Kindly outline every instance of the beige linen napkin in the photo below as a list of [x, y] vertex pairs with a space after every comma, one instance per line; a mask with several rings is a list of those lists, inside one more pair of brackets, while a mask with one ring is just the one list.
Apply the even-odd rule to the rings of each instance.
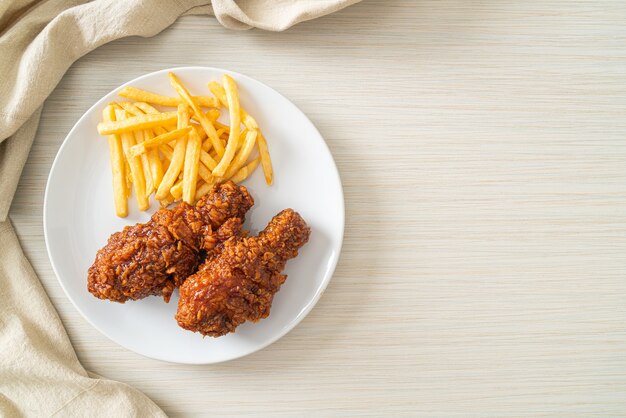
[[163, 412], [144, 395], [126, 385], [89, 375], [79, 363], [60, 320], [31, 267], [22, 252], [7, 215], [22, 170], [35, 135], [43, 102], [73, 62], [95, 48], [113, 40], [129, 36], [149, 37], [159, 33], [183, 14], [214, 14], [225, 27], [236, 29], [258, 28], [277, 31], [286, 29], [297, 23], [331, 13], [360, 0], [94, 0], [14, 0], [0, 2], [0, 135], [0, 416], [164, 416]]

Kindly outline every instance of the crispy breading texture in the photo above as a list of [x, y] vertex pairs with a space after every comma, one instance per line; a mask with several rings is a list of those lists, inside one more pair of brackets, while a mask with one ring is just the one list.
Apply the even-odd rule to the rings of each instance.
[[172, 209], [161, 209], [154, 214], [149, 222], [126, 227], [123, 231], [113, 234], [109, 239], [107, 245], [97, 252], [95, 261], [88, 271], [88, 290], [96, 297], [122, 303], [126, 301], [139, 299], [152, 295], [162, 295], [167, 303], [173, 290], [182, 284], [187, 277], [194, 273], [207, 254], [212, 251], [219, 243], [240, 232], [245, 214], [253, 204], [253, 199], [245, 188], [229, 182], [214, 187], [210, 192], [201, 199], [195, 207], [183, 202]]
[[247, 321], [255, 322], [268, 316], [274, 296], [286, 279], [281, 273], [288, 259], [296, 257], [300, 248], [309, 240], [310, 229], [300, 215], [291, 209], [286, 209], [274, 217], [265, 229], [257, 237], [234, 236], [217, 246], [213, 257], [208, 258], [196, 274], [187, 279], [180, 289], [180, 297], [176, 319], [181, 327], [210, 336], [217, 337], [234, 331], [236, 327]]

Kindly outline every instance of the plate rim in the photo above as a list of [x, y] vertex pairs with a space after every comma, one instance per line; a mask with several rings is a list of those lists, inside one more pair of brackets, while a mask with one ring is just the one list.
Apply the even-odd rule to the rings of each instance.
[[[127, 350], [143, 357], [174, 364], [202, 365], [211, 364], [217, 364], [245, 357], [262, 350], [279, 340], [291, 331], [310, 313], [326, 290], [333, 277], [342, 253], [345, 230], [345, 199], [341, 177], [332, 153], [325, 139], [307, 115], [294, 103], [277, 90], [254, 78], [237, 72], [216, 67], [202, 66], [183, 66], [163, 69], [143, 74], [124, 83], [105, 94], [86, 110], [67, 133], [54, 158], [46, 182], [43, 205], [43, 229], [47, 255], [56, 278], [66, 296], [73, 306], [90, 325], [111, 341]], [[340, 206], [339, 221], [341, 229], [337, 251], [337, 255], [328, 270], [321, 285], [313, 297], [293, 319], [290, 324], [267, 341], [247, 353], [230, 356], [214, 361], [180, 361], [141, 353], [130, 348], [122, 342], [112, 337], [92, 321], [79, 306], [70, 294], [61, 279], [52, 256], [48, 233], [48, 207], [50, 187], [50, 182], [59, 162], [60, 157], [68, 143], [70, 137], [85, 118], [109, 96], [124, 87], [147, 77], [182, 70], [210, 70], [228, 74], [257, 83], [271, 90], [289, 103], [303, 116], [305, 120], [319, 137], [332, 163], [332, 175], [336, 178], [339, 188]]]

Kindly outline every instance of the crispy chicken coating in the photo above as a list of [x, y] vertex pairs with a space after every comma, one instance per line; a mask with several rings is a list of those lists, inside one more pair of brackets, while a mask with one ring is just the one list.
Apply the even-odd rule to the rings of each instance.
[[286, 279], [281, 273], [288, 259], [296, 257], [299, 249], [309, 240], [310, 229], [300, 215], [291, 209], [286, 209], [274, 217], [263, 231], [257, 237], [233, 236], [216, 247], [214, 255], [205, 262], [195, 274], [187, 279], [180, 289], [180, 297], [176, 319], [181, 327], [210, 336], [217, 337], [234, 331], [237, 326], [247, 321], [255, 322], [268, 316], [274, 296]]
[[88, 271], [88, 290], [96, 297], [122, 303], [130, 299], [134, 300], [153, 295], [162, 295], [165, 301], [169, 301], [172, 291], [181, 285], [185, 279], [194, 273], [207, 254], [214, 250], [216, 245], [234, 235], [239, 235], [245, 214], [253, 204], [253, 200], [245, 187], [226, 182], [215, 187], [197, 203], [195, 207], [183, 202], [172, 209], [161, 209], [154, 214], [149, 222], [126, 227], [120, 232], [114, 233], [109, 239], [107, 245], [97, 252], [95, 261]]

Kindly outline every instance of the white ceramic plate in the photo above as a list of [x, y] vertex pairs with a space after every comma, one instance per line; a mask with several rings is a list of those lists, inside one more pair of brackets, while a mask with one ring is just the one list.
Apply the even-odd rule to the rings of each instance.
[[231, 74], [238, 83], [242, 105], [256, 118], [268, 141], [274, 167], [275, 178], [272, 186], [266, 186], [260, 166], [244, 184], [255, 198], [255, 204], [247, 216], [245, 227], [255, 233], [264, 227], [271, 217], [284, 208], [290, 207], [298, 211], [312, 228], [312, 235], [308, 244], [302, 248], [298, 257], [288, 262], [286, 272], [288, 279], [276, 296], [269, 317], [255, 324], [247, 323], [239, 327], [235, 333], [215, 339], [180, 329], [174, 319], [178, 298], [177, 291], [168, 305], [159, 296], [120, 304], [96, 299], [87, 290], [87, 271], [98, 249], [105, 245], [110, 234], [128, 225], [147, 221], [159, 205], [153, 201], [148, 213], [139, 212], [133, 195], [129, 201], [129, 216], [124, 219], [116, 218], [114, 211], [107, 141], [97, 133], [96, 126], [107, 103], [121, 99], [115, 93], [121, 86], [101, 99], [82, 116], [67, 136], [54, 161], [47, 185], [44, 206], [44, 229], [48, 253], [54, 270], [66, 294], [85, 319], [113, 341], [144, 356], [177, 363], [202, 364], [222, 362], [250, 354], [269, 345], [284, 335], [303, 319], [316, 303], [329, 282], [337, 263], [342, 243], [344, 226], [344, 203], [340, 179], [332, 157], [322, 137], [307, 117], [287, 99], [269, 87], [246, 76], [221, 69], [200, 67], [186, 67], [149, 73], [126, 84], [168, 95], [175, 95], [168, 81], [167, 71], [175, 71], [193, 94], [209, 94], [206, 84], [211, 80], [220, 80], [223, 73]]

